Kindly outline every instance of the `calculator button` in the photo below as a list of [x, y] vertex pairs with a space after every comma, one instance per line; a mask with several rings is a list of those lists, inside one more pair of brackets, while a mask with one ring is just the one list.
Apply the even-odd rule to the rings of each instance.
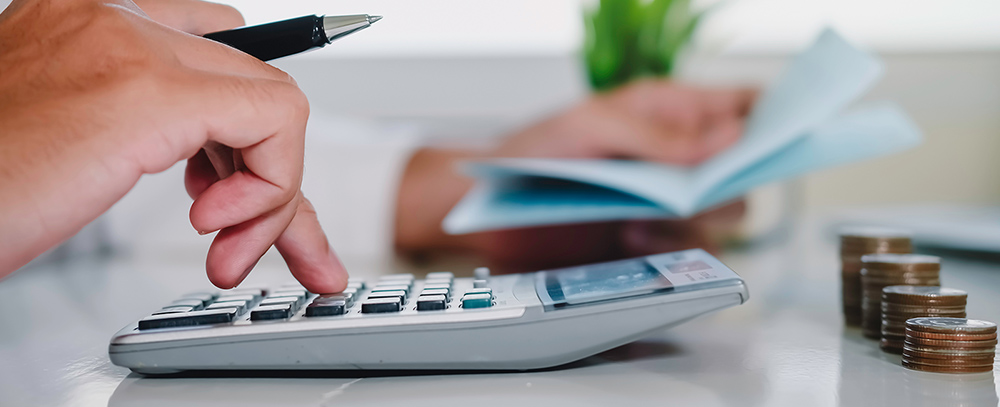
[[397, 291], [403, 291], [408, 293], [410, 289], [410, 285], [378, 285], [370, 291], [374, 292]]
[[186, 294], [180, 297], [180, 299], [185, 300], [197, 300], [201, 301], [203, 306], [206, 306], [214, 300], [217, 296], [216, 294], [207, 292], [195, 292]]
[[359, 278], [349, 278], [347, 287], [350, 288], [360, 289], [364, 289], [366, 286], [366, 284], [364, 280]]
[[481, 308], [488, 308], [492, 306], [492, 299], [491, 295], [485, 294], [472, 294], [463, 296], [462, 301], [462, 307], [466, 309]]
[[487, 280], [480, 280], [476, 279], [478, 280], [474, 280], [473, 284], [474, 288], [485, 288], [489, 285], [488, 284]]
[[425, 285], [446, 285], [450, 286], [452, 284], [452, 280], [450, 279], [428, 279], [424, 281]]
[[237, 310], [233, 308], [196, 311], [180, 313], [171, 313], [151, 316], [142, 319], [137, 323], [140, 330], [164, 328], [203, 325], [231, 322], [235, 316]]
[[492, 298], [492, 289], [488, 287], [484, 287], [486, 288], [475, 288], [468, 290], [465, 294], [465, 295], [478, 294], [489, 294]]
[[479, 267], [474, 269], [474, 279], [479, 280], [489, 280], [491, 272], [489, 268], [485, 267]]
[[255, 301], [260, 298], [251, 294], [247, 294], [245, 295], [225, 295], [221, 296], [216, 299], [216, 303], [221, 302], [239, 301], [243, 301], [249, 303], [251, 303]]
[[425, 284], [423, 288], [424, 290], [437, 289], [441, 289], [450, 290], [451, 286], [450, 284]]
[[400, 273], [398, 274], [393, 274], [382, 276], [381, 275], [380, 280], [401, 279], [405, 279], [412, 280], [416, 277], [411, 273]]
[[345, 313], [347, 306], [347, 300], [342, 296], [335, 295], [324, 297], [322, 296], [317, 298], [306, 308], [305, 317], [326, 316], [330, 316], [341, 315]]
[[398, 290], [396, 291], [375, 291], [371, 292], [368, 296], [369, 299], [380, 298], [399, 298], [399, 302], [405, 302], [407, 296], [405, 291]]
[[251, 321], [267, 320], [286, 319], [292, 315], [292, 303], [286, 303], [284, 304], [279, 304], [259, 306], [251, 312], [250, 317]]
[[216, 302], [207, 307], [206, 309], [234, 308], [236, 308], [238, 314], [243, 312], [246, 308], [249, 303], [246, 301], [226, 301], [224, 302]]
[[399, 297], [387, 297], [385, 298], [379, 298], [369, 299], [362, 303], [361, 313], [385, 313], [398, 312], [402, 309]]
[[445, 297], [445, 301], [450, 301], [450, 294], [449, 290], [445, 289], [424, 289], [420, 294], [420, 296], [435, 295], [441, 295]]
[[304, 301], [309, 295], [308, 291], [302, 290], [279, 290], [271, 293], [267, 298], [284, 297], [296, 297], [300, 299], [300, 302], [304, 302]]
[[196, 299], [183, 299], [177, 300], [172, 302], [169, 306], [187, 306], [191, 307], [195, 310], [200, 310], [203, 306], [203, 301]]
[[353, 288], [347, 288], [342, 292], [335, 295], [340, 295], [345, 298], [347, 307], [351, 307], [354, 303], [354, 302], [357, 297], [357, 290]]
[[454, 274], [451, 272], [432, 272], [427, 274], [425, 279], [429, 280], [432, 279], [446, 279], [450, 280], [454, 278]]
[[223, 291], [219, 296], [234, 296], [251, 295], [255, 297], [255, 299], [259, 299], [267, 294], [267, 290], [263, 289], [249, 288], [240, 288], [227, 291]]
[[167, 307], [152, 313], [152, 315], [157, 315], [175, 313], [181, 313], [193, 311], [193, 308], [189, 307], [185, 307]]
[[297, 309], [301, 304], [301, 300], [297, 297], [271, 297], [261, 301], [259, 305], [262, 306], [266, 306], [284, 304], [291, 304], [293, 308]]
[[417, 300], [417, 305], [416, 309], [419, 311], [440, 310], [445, 310], [447, 301], [445, 295], [421, 295]]

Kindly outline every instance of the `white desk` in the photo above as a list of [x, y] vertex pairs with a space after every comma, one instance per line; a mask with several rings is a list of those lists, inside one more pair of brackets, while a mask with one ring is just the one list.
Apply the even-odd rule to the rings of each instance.
[[[347, 405], [356, 406], [537, 405], [606, 406], [682, 405], [691, 406], [767, 405], [818, 406], [906, 405], [910, 406], [997, 405], [997, 387], [993, 374], [945, 375], [909, 371], [899, 366], [899, 357], [882, 353], [873, 341], [862, 338], [858, 330], [841, 328], [835, 244], [822, 238], [817, 227], [804, 225], [796, 238], [725, 255], [724, 260], [747, 279], [752, 296], [748, 303], [558, 369], [524, 373], [353, 377], [349, 374], [305, 377], [145, 378], [109, 364], [106, 353], [107, 341], [116, 330], [183, 292], [203, 285], [200, 252], [186, 260], [114, 258], [24, 270], [0, 284], [0, 406], [264, 406], [285, 405], [308, 406]], [[970, 291], [969, 316], [1000, 321], [1000, 266], [980, 260], [946, 258], [942, 279], [946, 285]], [[268, 273], [266, 265], [251, 277], [260, 280], [285, 277], [280, 273]]]

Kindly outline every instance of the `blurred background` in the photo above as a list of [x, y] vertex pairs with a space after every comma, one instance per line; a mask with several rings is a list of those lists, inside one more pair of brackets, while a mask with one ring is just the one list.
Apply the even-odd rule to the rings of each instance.
[[[980, 235], [993, 239], [991, 247], [1000, 250], [1000, 212], [991, 208], [1000, 204], [1000, 101], [1000, 2], [993, 0], [734, 0], [730, 1], [692, 1], [691, 10], [707, 11], [678, 55], [672, 73], [674, 80], [708, 86], [764, 86], [778, 75], [790, 56], [810, 43], [823, 27], [831, 26], [856, 45], [877, 54], [886, 64], [886, 73], [866, 99], [894, 101], [902, 105], [925, 133], [924, 144], [905, 153], [816, 173], [788, 183], [761, 188], [751, 193], [744, 237], [761, 236], [794, 216], [819, 214], [835, 220], [878, 219], [885, 213], [897, 215], [918, 206], [909, 219], [928, 219], [924, 209], [971, 217], [966, 220], [984, 227]], [[376, 27], [319, 51], [277, 61], [273, 64], [291, 73], [310, 98], [313, 116], [336, 120], [347, 138], [401, 137], [431, 144], [482, 144], [575, 104], [591, 92], [582, 51], [585, 47], [585, 11], [595, 6], [595, 1], [565, 0], [342, 0], [335, 2], [315, 0], [223, 0], [241, 11], [250, 25], [310, 14], [374, 14], [386, 16]], [[92, 227], [84, 233], [103, 234], [102, 229], [138, 228], [159, 232], [142, 237], [153, 251], [163, 251], [162, 241], [187, 241], [204, 251], [210, 240], [194, 238], [187, 220], [188, 198], [180, 193], [182, 168], [176, 167], [165, 173], [147, 177], [114, 210], [118, 221]], [[349, 258], [350, 242], [332, 242]], [[102, 239], [84, 238], [84, 247]], [[156, 191], [171, 190], [170, 198]]]
[[[854, 208], [896, 208], [900, 205], [946, 204], [950, 212], [1000, 204], [1000, 92], [1000, 2], [988, 0], [927, 1], [923, 0], [737, 0], [729, 1], [693, 1], [691, 9], [708, 11], [679, 55], [673, 75], [675, 80], [711, 86], [741, 85], [762, 87], [777, 76], [789, 57], [810, 43], [823, 27], [832, 26], [856, 45], [879, 55], [886, 65], [886, 74], [865, 99], [898, 101], [925, 133], [925, 144], [905, 153], [813, 174], [791, 184], [764, 188], [751, 195], [747, 231], [751, 235], [767, 230], [790, 206], [807, 213], [845, 213]], [[250, 24], [311, 13], [373, 13], [387, 16], [378, 27], [325, 50], [275, 63], [293, 74], [309, 95], [314, 111], [375, 121], [415, 125], [427, 142], [471, 142], [501, 135], [581, 100], [590, 90], [582, 55], [585, 40], [584, 11], [597, 5], [595, 1], [561, 0], [480, 0], [473, 2], [454, 0], [411, 1], [397, 0], [271, 2], [264, 0], [229, 2], [241, 10]]]

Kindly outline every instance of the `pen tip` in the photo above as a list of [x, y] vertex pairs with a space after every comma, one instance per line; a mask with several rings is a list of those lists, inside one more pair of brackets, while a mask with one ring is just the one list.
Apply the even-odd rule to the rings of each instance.
[[382, 19], [384, 17], [380, 16], [368, 16], [368, 23], [371, 24], [372, 24]]

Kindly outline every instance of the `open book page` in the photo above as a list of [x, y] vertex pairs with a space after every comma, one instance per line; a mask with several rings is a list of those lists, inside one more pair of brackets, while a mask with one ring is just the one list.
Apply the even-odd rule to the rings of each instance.
[[853, 47], [832, 30], [828, 29], [821, 34], [810, 48], [798, 55], [791, 61], [777, 81], [768, 88], [755, 103], [743, 136], [737, 144], [700, 165], [696, 173], [696, 195], [701, 195], [715, 188], [728, 178], [780, 150], [831, 118], [849, 104], [860, 97], [876, 82], [882, 71], [881, 63], [872, 56]]
[[738, 173], [703, 197], [697, 206], [701, 210], [740, 196], [757, 186], [807, 173], [812, 171], [898, 152], [920, 145], [922, 139], [921, 132], [900, 108], [888, 101], [857, 109], [814, 130], [807, 136], [793, 143], [765, 160]]

